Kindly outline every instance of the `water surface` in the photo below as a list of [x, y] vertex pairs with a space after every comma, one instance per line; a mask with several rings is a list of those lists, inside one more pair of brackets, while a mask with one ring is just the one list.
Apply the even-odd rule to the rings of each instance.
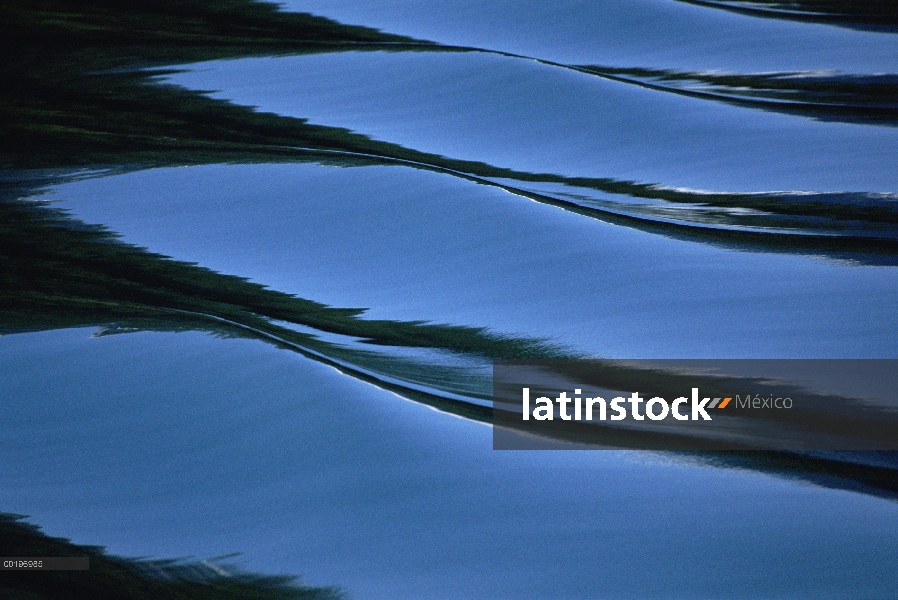
[[76, 543], [102, 543], [121, 555], [210, 557], [241, 550], [240, 565], [259, 571], [300, 573], [308, 583], [342, 585], [357, 599], [458, 598], [684, 597], [887, 598], [892, 594], [898, 504], [864, 495], [819, 488], [749, 472], [708, 469], [637, 452], [493, 452], [489, 426], [442, 414], [348, 377], [315, 362], [256, 341], [217, 339], [200, 333], [142, 333], [92, 338], [90, 328], [0, 337], [0, 356], [6, 372], [0, 392], [18, 401], [6, 407], [0, 442], [4, 455], [18, 458], [0, 464], [0, 501], [6, 509], [30, 514], [49, 534], [71, 536]]
[[225, 273], [242, 275], [272, 288], [340, 307], [368, 308], [367, 317], [485, 326], [501, 333], [544, 338], [594, 356], [629, 358], [670, 357], [896, 357], [898, 270], [889, 266], [864, 266], [812, 256], [734, 251], [698, 243], [689, 243], [602, 222], [490, 187], [407, 167], [323, 168], [315, 165], [287, 164], [162, 169], [82, 181], [57, 188], [52, 196], [82, 221], [105, 223], [131, 243]]
[[[43, 170], [4, 170], [2, 206], [23, 229], [6, 229], [0, 248], [6, 262], [0, 330], [0, 453], [0, 509], [29, 515], [50, 533], [137, 557], [212, 556], [238, 551], [247, 569], [301, 574], [312, 585], [341, 585], [357, 600], [405, 598], [895, 598], [897, 504], [893, 496], [836, 479], [750, 464], [638, 452], [497, 452], [488, 426], [489, 360], [510, 354], [643, 358], [898, 357], [898, 77], [898, 37], [851, 21], [766, 18], [674, 0], [604, 2], [427, 2], [290, 0], [284, 7], [438, 43], [427, 45], [322, 21], [292, 21], [289, 26], [322, 42], [267, 46], [224, 35], [225, 50], [175, 47], [196, 33], [185, 25], [162, 54], [115, 47], [126, 71], [68, 75], [64, 60], [39, 73], [17, 148]], [[49, 150], [39, 145], [56, 134], [67, 143]]]

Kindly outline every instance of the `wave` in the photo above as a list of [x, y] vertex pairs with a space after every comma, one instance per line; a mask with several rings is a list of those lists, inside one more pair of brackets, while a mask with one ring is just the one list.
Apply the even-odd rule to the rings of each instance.
[[778, 0], [678, 0], [685, 3], [714, 8], [722, 9], [753, 16], [829, 24], [852, 28], [877, 31], [898, 32], [898, 10], [891, 0], [866, 0], [862, 2], [847, 0], [790, 0], [786, 2]]
[[[234, 3], [253, 13], [202, 16], [182, 19], [174, 32], [160, 26], [159, 17], [182, 3], [145, 3], [130, 19], [152, 24], [124, 35], [113, 22], [69, 3], [71, 11], [41, 11], [17, 5], [18, 20], [3, 23], [4, 39], [28, 49], [5, 66], [3, 166], [9, 169], [4, 181], [0, 244], [5, 259], [0, 304], [0, 330], [6, 333], [89, 325], [99, 327], [98, 336], [145, 330], [164, 331], [195, 330], [262, 340], [325, 362], [351, 375], [438, 408], [483, 421], [491, 419], [486, 383], [490, 359], [576, 357], [575, 352], [548, 339], [502, 334], [482, 327], [366, 318], [364, 308], [336, 308], [124, 244], [102, 226], [85, 223], [32, 198], [60, 178], [100, 176], [163, 165], [298, 162], [351, 166], [396, 164], [446, 174], [581, 215], [669, 237], [747, 251], [807, 254], [869, 265], [898, 265], [898, 194], [871, 191], [775, 190], [752, 192], [692, 189], [660, 181], [630, 179], [610, 173], [586, 176], [526, 170], [411, 148], [339, 127], [313, 124], [305, 119], [268, 114], [193, 91], [152, 82], [165, 72], [144, 70], [146, 66], [238, 56], [371, 50], [488, 53], [668, 93], [821, 120], [895, 126], [898, 81], [893, 74], [837, 74], [802, 71], [730, 74], [643, 67], [570, 64], [503, 52], [445, 45], [348, 26], [307, 15], [286, 17], [269, 6]], [[815, 457], [790, 458], [788, 473], [804, 473], [849, 460]], [[848, 25], [892, 26], [887, 14], [830, 14]], [[760, 466], [771, 457], [740, 455], [721, 463]], [[702, 2], [717, 7], [760, 10], [723, 2]], [[784, 16], [780, 2], [765, 11]], [[44, 47], [46, 36], [66, 42]]]
[[[2, 232], [0, 249], [8, 266], [0, 298], [0, 332], [9, 333], [91, 325], [98, 326], [97, 336], [119, 335], [142, 331], [205, 331], [219, 336], [257, 339], [327, 364], [351, 376], [439, 410], [483, 422], [493, 422], [493, 408], [489, 402], [492, 358], [576, 358], [581, 355], [539, 340], [498, 335], [480, 328], [362, 319], [359, 309], [338, 309], [264, 288], [243, 278], [219, 274], [195, 265], [180, 262], [122, 243], [110, 231], [75, 220], [43, 201], [0, 202]], [[732, 452], [670, 454], [677, 460], [698, 461], [718, 467], [759, 470], [828, 487], [854, 490], [894, 500], [894, 453], [876, 453], [886, 464], [872, 464], [866, 453], [842, 452], [821, 456], [806, 453]], [[602, 384], [613, 386], [642, 376], [640, 370], [615, 367], [603, 375]]]
[[655, 90], [681, 94], [697, 98], [719, 101], [741, 106], [800, 116], [824, 121], [895, 126], [898, 122], [898, 74], [847, 74], [813, 71], [780, 72], [751, 74], [702, 72], [683, 72], [667, 69], [633, 68], [587, 65], [579, 65], [572, 68]]
[[[341, 161], [356, 164], [403, 164], [435, 170], [497, 186], [533, 200], [552, 204], [580, 214], [670, 236], [755, 251], [805, 253], [869, 264], [893, 264], [896, 246], [896, 193], [857, 190], [835, 191], [798, 190], [747, 192], [691, 189], [664, 181], [635, 181], [607, 174], [588, 177], [524, 170], [409, 148], [340, 127], [312, 124], [304, 119], [271, 115], [174, 86], [153, 84], [164, 71], [109, 70], [129, 59], [98, 52], [105, 41], [101, 22], [94, 37], [82, 41], [89, 54], [69, 55], [54, 47], [40, 48], [26, 40], [28, 62], [7, 64], [7, 91], [15, 93], [2, 161], [8, 168], [57, 169], [79, 161], [84, 167], [145, 168], [151, 166], [229, 162]], [[357, 51], [390, 48], [394, 51], [487, 52], [667, 92], [825, 120], [893, 126], [898, 109], [898, 80], [896, 76], [805, 72], [784, 72], [755, 74], [690, 72], [642, 67], [571, 65], [506, 53], [448, 46], [346, 25], [316, 16], [278, 12], [267, 6], [252, 18], [269, 23], [266, 53]], [[64, 17], [21, 9], [20, 20], [49, 36], [78, 36], [84, 23], [98, 17], [87, 14]], [[236, 31], [207, 20], [205, 36], [219, 35], [223, 44], [216, 57], [257, 53], [260, 47], [242, 45]], [[192, 60], [208, 58], [211, 50], [198, 51], [187, 43], [199, 24], [171, 39], [167, 51]], [[167, 61], [148, 45], [155, 33], [141, 29], [130, 43], [144, 61]], [[143, 8], [159, 15], [171, 7]], [[61, 80], [57, 75], [61, 69], [71, 74]]]

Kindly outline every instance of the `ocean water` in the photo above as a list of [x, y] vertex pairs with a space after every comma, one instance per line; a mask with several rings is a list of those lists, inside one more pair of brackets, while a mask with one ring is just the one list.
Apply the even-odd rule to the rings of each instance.
[[749, 252], [675, 239], [593, 219], [457, 177], [398, 166], [327, 168], [312, 164], [224, 165], [153, 170], [70, 183], [52, 195], [74, 216], [88, 223], [104, 223], [130, 243], [230, 274], [238, 274], [275, 289], [335, 306], [369, 308], [368, 318], [427, 321], [478, 326], [509, 334], [549, 339], [582, 354], [618, 358], [890, 358], [898, 355], [898, 269], [891, 266], [855, 264], [811, 255]]
[[[289, 0], [283, 8], [439, 43], [431, 49], [380, 46], [180, 65], [154, 76], [154, 85], [172, 85], [370, 141], [367, 152], [293, 146], [282, 161], [104, 169], [54, 179], [36, 194], [84, 224], [104, 227], [128, 244], [329, 306], [364, 310], [360, 318], [473, 327], [513, 340], [540, 340], [566, 355], [619, 358], [898, 358], [898, 106], [895, 95], [898, 36], [888, 28], [757, 16], [674, 0], [599, 2], [430, 2]], [[341, 586], [354, 599], [893, 598], [898, 594], [898, 505], [892, 495], [755, 469], [732, 469], [667, 454], [631, 451], [493, 451], [489, 425], [420, 403], [412, 390], [483, 405], [489, 393], [489, 356], [439, 346], [393, 347], [296, 323], [276, 323], [310, 336], [305, 348], [231, 330], [182, 326], [122, 327], [107, 323], [0, 336], [0, 397], [6, 398], [0, 436], [0, 460], [0, 508], [29, 516], [47, 532], [130, 556], [207, 558], [239, 551], [233, 562], [259, 572], [300, 574], [309, 584]]]
[[7, 372], [0, 392], [19, 401], [5, 409], [2, 454], [18, 458], [2, 462], [0, 500], [8, 510], [28, 514], [51, 535], [64, 535], [79, 543], [102, 542], [110, 551], [128, 556], [212, 557], [242, 551], [234, 561], [254, 571], [301, 574], [306, 582], [343, 586], [353, 598], [808, 598], [889, 597], [894, 589], [895, 539], [898, 505], [894, 501], [804, 484], [759, 473], [708, 468], [641, 451], [493, 451], [490, 426], [447, 415], [344, 375], [327, 366], [256, 341], [219, 339], [200, 333], [140, 333], [92, 338], [90, 328], [2, 337], [0, 351]]

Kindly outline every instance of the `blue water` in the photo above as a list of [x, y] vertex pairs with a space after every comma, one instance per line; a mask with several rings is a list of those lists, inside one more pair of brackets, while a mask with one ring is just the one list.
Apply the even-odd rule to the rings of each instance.
[[[898, 204], [898, 129], [892, 124], [828, 120], [673, 94], [572, 70], [575, 64], [745, 74], [799, 70], [847, 75], [891, 74], [898, 63], [898, 36], [843, 27], [756, 18], [670, 0], [603, 2], [424, 2], [303, 0], [284, 3], [286, 8], [479, 51], [350, 51], [205, 62], [157, 77], [157, 82], [206, 91], [214, 97], [433, 155], [427, 164], [291, 150], [282, 163], [98, 170], [76, 181], [65, 176], [42, 192], [75, 219], [105, 226], [130, 244], [331, 306], [367, 309], [363, 317], [485, 327], [498, 334], [544, 339], [576, 355], [625, 358], [898, 357], [898, 271], [893, 252], [804, 244], [787, 236], [829, 235], [840, 227], [886, 238], [897, 236], [893, 215], [850, 224], [836, 209], [814, 217], [768, 214], [740, 195], [723, 207], [706, 205], [707, 193], [766, 192], [796, 203], [805, 197], [847, 210], [873, 204], [889, 214]], [[493, 452], [489, 426], [431, 409], [292, 351], [258, 341], [192, 333], [139, 332], [93, 337], [94, 327], [0, 336], [0, 454], [0, 510], [31, 515], [47, 532], [130, 556], [207, 558], [236, 551], [249, 570], [300, 574], [309, 583], [343, 586], [354, 599], [742, 598], [893, 598], [898, 596], [898, 505], [895, 501], [755, 472], [716, 468], [647, 452]], [[439, 393], [489, 393], [488, 365], [482, 356], [378, 346], [378, 369], [396, 382], [433, 384]], [[478, 161], [508, 172], [487, 177], [442, 168], [439, 161]], [[688, 203], [638, 195], [638, 183], [693, 193]], [[631, 195], [576, 180], [540, 179], [533, 174], [632, 182]], [[613, 211], [684, 225], [665, 230], [608, 217]], [[304, 328], [322, 339], [356, 350], [371, 344]], [[346, 352], [341, 360], [369, 368], [370, 357]], [[748, 231], [789, 239], [741, 241]], [[587, 215], [562, 201], [607, 210]], [[733, 234], [709, 238], [707, 226]]]
[[0, 393], [17, 401], [5, 406], [0, 451], [11, 460], [0, 462], [0, 501], [6, 510], [30, 514], [50, 535], [66, 535], [81, 543], [103, 542], [111, 551], [126, 555], [211, 557], [240, 550], [239, 564], [267, 572], [301, 573], [309, 583], [343, 585], [354, 598], [798, 598], [890, 598], [893, 594], [898, 504], [858, 494], [813, 487], [760, 474], [698, 467], [642, 452], [493, 452], [489, 426], [438, 413], [292, 353], [254, 341], [217, 339], [201, 333], [144, 333], [92, 338], [90, 328], [0, 337], [0, 359], [5, 368]]
[[199, 90], [216, 90], [211, 96], [257, 107], [262, 111], [305, 118], [313, 123], [340, 127], [416, 150], [534, 173], [555, 173], [568, 176], [607, 177], [699, 190], [760, 192], [785, 190], [893, 192], [898, 182], [898, 128], [822, 122], [669, 94], [530, 61], [481, 53], [444, 53], [346, 52], [312, 56], [205, 62], [163, 80]]
[[811, 256], [733, 251], [705, 244], [684, 242], [584, 217], [497, 189], [452, 177], [404, 167], [323, 168], [316, 165], [287, 164], [195, 167], [157, 170], [86, 180], [61, 187], [52, 194], [73, 215], [89, 223], [102, 222], [123, 235], [122, 240], [223, 272], [244, 276], [269, 287], [336, 306], [370, 308], [367, 317], [485, 326], [502, 333], [546, 338], [589, 355], [624, 358], [682, 357], [813, 358], [829, 357], [882, 358], [898, 356], [898, 268], [863, 266]]
[[898, 51], [894, 36], [821, 25], [748, 17], [710, 8], [700, 7], [672, 0], [622, 0], [496, 1], [453, 0], [437, 3], [427, 0], [283, 0], [280, 5], [290, 10], [318, 14], [343, 22], [363, 24], [390, 32], [447, 44], [501, 51], [570, 64], [589, 64], [751, 72], [834, 69], [850, 72], [894, 72]]

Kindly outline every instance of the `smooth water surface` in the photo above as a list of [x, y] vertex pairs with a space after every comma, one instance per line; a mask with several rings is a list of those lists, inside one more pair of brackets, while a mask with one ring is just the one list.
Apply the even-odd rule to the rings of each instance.
[[859, 73], [894, 72], [898, 60], [898, 44], [892, 35], [821, 25], [757, 18], [671, 0], [620, 0], [500, 1], [452, 0], [435, 4], [426, 0], [281, 0], [281, 5], [287, 10], [312, 13], [351, 23], [361, 23], [387, 31], [440, 43], [508, 52], [569, 64], [596, 64], [701, 70], [753, 72], [830, 69]]
[[[572, 355], [627, 358], [898, 357], [898, 106], [894, 99], [898, 38], [893, 33], [748, 16], [673, 0], [525, 2], [288, 1], [285, 8], [468, 49], [376, 44], [311, 44], [304, 55], [219, 60], [127, 75], [208, 93], [219, 105], [178, 92], [184, 151], [146, 152], [146, 163], [89, 166], [85, 173], [4, 173], [5, 183], [35, 177], [16, 212], [25, 223], [31, 197], [51, 200], [70, 216], [43, 223], [60, 231], [89, 232], [102, 225], [129, 244], [330, 306], [366, 310], [362, 317], [480, 327], [513, 339], [539, 338]], [[132, 556], [213, 556], [234, 552], [249, 570], [302, 574], [309, 583], [342, 586], [357, 600], [402, 599], [895, 598], [898, 503], [873, 496], [641, 452], [493, 452], [489, 426], [398, 397], [384, 382], [462, 394], [487, 390], [489, 357], [449, 345], [384, 346], [295, 323], [275, 323], [333, 343], [327, 356], [257, 329], [274, 321], [239, 310], [213, 315], [222, 288], [191, 305], [175, 293], [137, 312], [143, 331], [111, 322], [129, 310], [88, 313], [89, 287], [107, 276], [146, 292], [155, 280], [131, 281], [128, 263], [94, 265], [89, 252], [113, 241], [98, 234], [90, 243], [74, 234], [54, 237], [60, 265], [38, 262], [62, 317], [43, 321], [20, 306], [4, 333], [92, 322], [108, 328], [72, 328], [0, 336], [0, 510], [28, 514], [49, 533]], [[693, 83], [665, 83], [585, 72], [583, 65], [687, 73], [747, 75], [716, 96], [695, 92]], [[174, 271], [235, 283], [143, 255], [164, 285]], [[208, 126], [229, 153], [223, 159], [198, 132]], [[253, 146], [259, 123], [282, 145]], [[224, 101], [283, 116], [255, 119]], [[80, 255], [67, 257], [64, 241], [77, 238]], [[206, 122], [196, 106], [228, 116]], [[364, 378], [373, 370], [383, 375], [377, 387]], [[96, 270], [79, 280], [81, 260]]]
[[898, 128], [823, 122], [666, 93], [525, 60], [481, 53], [415, 52], [344, 52], [322, 55], [217, 61], [190, 66], [185, 72], [167, 76], [162, 80], [198, 90], [211, 90], [213, 96], [278, 114], [304, 118], [315, 124], [339, 127], [415, 150], [532, 173], [551, 173], [574, 177], [603, 177], [698, 190], [760, 192], [781, 190], [891, 192], [898, 188]]
[[90, 328], [0, 337], [1, 394], [17, 401], [6, 406], [0, 432], [0, 452], [13, 459], [0, 462], [0, 501], [6, 510], [27, 513], [51, 535], [63, 535], [125, 555], [210, 557], [240, 550], [239, 564], [265, 572], [301, 573], [309, 583], [343, 585], [355, 599], [640, 598], [889, 598], [894, 589], [898, 503], [852, 493], [822, 489], [753, 473], [697, 467], [638, 452], [493, 452], [489, 426], [439, 413], [343, 375], [333, 369], [256, 341], [217, 339], [201, 333], [142, 333], [92, 338]]
[[491, 187], [440, 174], [403, 167], [326, 168], [306, 163], [161, 169], [70, 183], [50, 194], [78, 218], [90, 223], [102, 222], [123, 235], [124, 241], [225, 273], [241, 275], [272, 288], [339, 307], [371, 308], [368, 317], [485, 326], [501, 333], [544, 338], [595, 356], [635, 358], [680, 357], [896, 357], [898, 268], [857, 265], [810, 256], [742, 252], [667, 238], [581, 216]]

